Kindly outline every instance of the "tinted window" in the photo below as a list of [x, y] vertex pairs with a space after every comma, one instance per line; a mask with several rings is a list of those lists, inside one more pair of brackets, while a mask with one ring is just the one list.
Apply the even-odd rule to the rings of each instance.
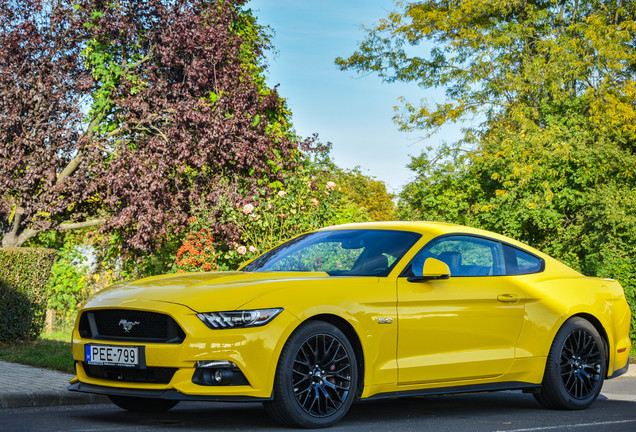
[[543, 270], [543, 260], [531, 254], [516, 248], [504, 244], [504, 251], [506, 263], [506, 271], [508, 275], [514, 275], [534, 273], [539, 272]]
[[343, 230], [321, 231], [310, 233], [291, 240], [266, 253], [244, 267], [243, 271], [293, 271], [326, 272], [330, 275], [363, 276], [386, 276], [397, 261], [414, 245], [421, 235], [416, 233], [402, 231], [360, 229], [356, 230]]
[[488, 276], [505, 275], [502, 245], [498, 242], [478, 237], [466, 236], [446, 236], [432, 241], [423, 248], [412, 261], [412, 274], [420, 277], [423, 263], [429, 257], [435, 258], [446, 263], [449, 267], [453, 277], [462, 276]]

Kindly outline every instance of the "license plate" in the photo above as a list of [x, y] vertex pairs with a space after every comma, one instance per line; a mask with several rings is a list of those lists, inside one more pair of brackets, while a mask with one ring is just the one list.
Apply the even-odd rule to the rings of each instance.
[[143, 347], [131, 346], [92, 345], [91, 345], [85, 345], [85, 359], [87, 363], [93, 365], [112, 366], [135, 367], [139, 367], [141, 364], [140, 358], [143, 351]]

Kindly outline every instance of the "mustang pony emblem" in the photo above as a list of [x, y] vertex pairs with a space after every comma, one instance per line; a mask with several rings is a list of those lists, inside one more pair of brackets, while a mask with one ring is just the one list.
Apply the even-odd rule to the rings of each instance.
[[140, 322], [134, 321], [136, 322], [128, 321], [125, 319], [121, 319], [118, 324], [119, 326], [123, 326], [123, 328], [126, 333], [130, 332], [133, 326], [140, 324]]

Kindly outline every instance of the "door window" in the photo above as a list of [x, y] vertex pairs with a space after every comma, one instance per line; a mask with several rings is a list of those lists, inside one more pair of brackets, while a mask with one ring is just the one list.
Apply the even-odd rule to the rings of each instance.
[[427, 244], [413, 259], [411, 273], [416, 276], [420, 276], [417, 272], [421, 272], [423, 262], [428, 258], [435, 258], [446, 263], [449, 267], [452, 277], [498, 276], [505, 274], [505, 264], [502, 243], [478, 237], [457, 235], [441, 237]]

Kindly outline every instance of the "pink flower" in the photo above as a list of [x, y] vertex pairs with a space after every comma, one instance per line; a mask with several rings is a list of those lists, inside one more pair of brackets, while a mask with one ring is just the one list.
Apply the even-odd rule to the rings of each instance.
[[253, 253], [258, 251], [258, 249], [254, 246], [253, 245], [249, 247], [249, 251]]
[[243, 208], [243, 213], [247, 215], [248, 214], [249, 214], [254, 210], [254, 206], [251, 204], [245, 204]]
[[269, 210], [270, 209], [271, 210], [272, 209], [272, 205], [268, 202], [267, 205]]
[[314, 206], [318, 206], [319, 204], [319, 202], [317, 198], [311, 198], [311, 202]]
[[335, 188], [336, 184], [332, 181], [330, 181], [326, 183], [326, 187], [329, 189], [331, 189]]
[[288, 193], [282, 190], [278, 192], [278, 196], [281, 197], [282, 197]]
[[247, 250], [245, 246], [239, 246], [237, 249], [237, 251], [239, 255], [243, 255], [246, 254]]

